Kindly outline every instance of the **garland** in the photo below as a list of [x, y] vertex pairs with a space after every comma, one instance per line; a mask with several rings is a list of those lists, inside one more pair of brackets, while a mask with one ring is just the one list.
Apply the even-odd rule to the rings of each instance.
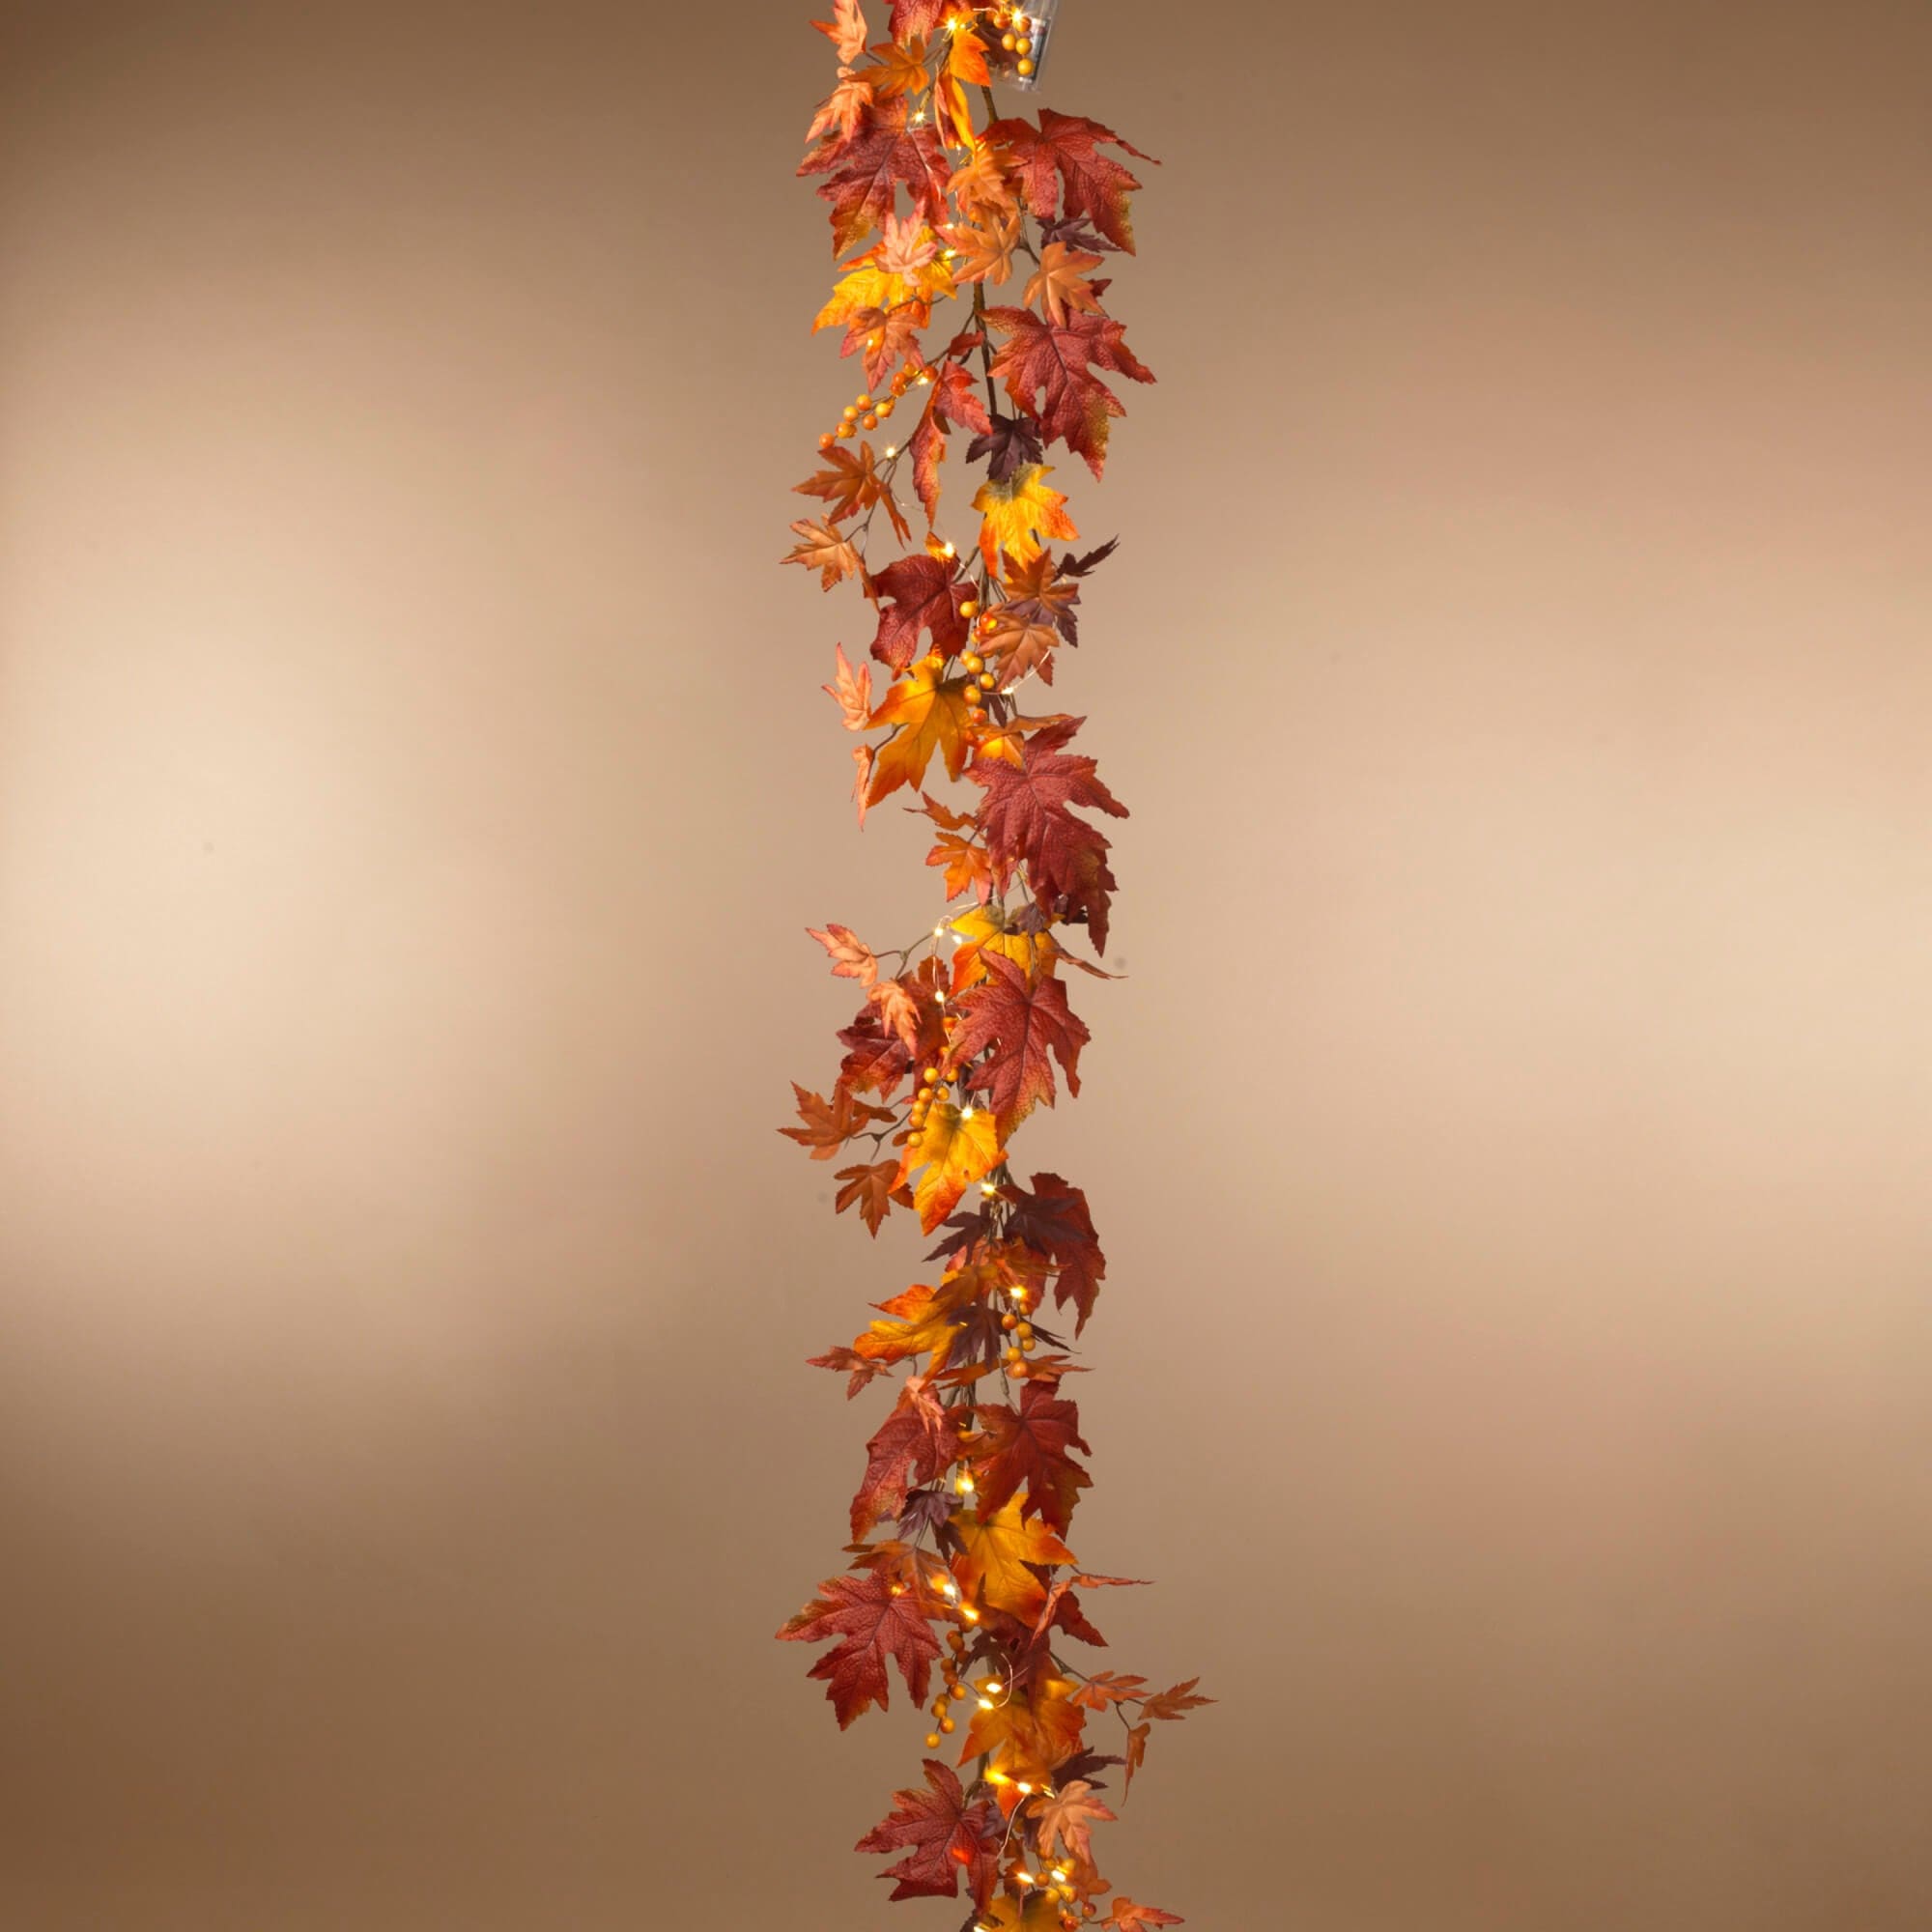
[[[1084, 1571], [1065, 1538], [1088, 1475], [1076, 1403], [1062, 1393], [1076, 1344], [1044, 1321], [1048, 1299], [1083, 1332], [1106, 1269], [1083, 1191], [1048, 1172], [1020, 1184], [1007, 1151], [1031, 1109], [1077, 1087], [1088, 1028], [1070, 1008], [1062, 968], [1111, 978], [1070, 948], [1083, 929], [1103, 957], [1113, 890], [1107, 837], [1082, 812], [1127, 815], [1087, 756], [1068, 750], [1084, 720], [1023, 708], [1077, 637], [1082, 585], [1115, 548], [1053, 552], [1079, 535], [1045, 452], [1061, 443], [1101, 476], [1112, 420], [1125, 412], [1098, 371], [1151, 383], [1104, 306], [1106, 255], [1133, 249], [1128, 196], [1141, 183], [1108, 149], [1149, 159], [1105, 126], [1045, 109], [1033, 121], [997, 115], [991, 81], [1036, 86], [1055, 8], [896, 0], [887, 41], [873, 46], [857, 0], [838, 0], [826, 33], [840, 63], [799, 174], [824, 177], [839, 277], [813, 327], [838, 327], [867, 383], [818, 443], [826, 466], [797, 488], [826, 504], [784, 560], [817, 570], [825, 590], [854, 578], [877, 619], [869, 652], [890, 676], [882, 696], [838, 645], [831, 695], [851, 732], [888, 732], [854, 748], [858, 818], [903, 788], [934, 829], [927, 866], [943, 870], [949, 913], [913, 944], [880, 953], [840, 924], [812, 931], [838, 975], [865, 991], [830, 1097], [795, 1086], [800, 1125], [781, 1129], [821, 1161], [843, 1157], [836, 1210], [856, 1207], [873, 1236], [895, 1208], [917, 1213], [942, 1275], [885, 1301], [865, 1333], [813, 1365], [896, 1388], [850, 1509], [851, 1564], [781, 1629], [781, 1639], [833, 1644], [812, 1665], [843, 1727], [889, 1697], [889, 1665], [930, 1712], [925, 1749], [945, 1752], [964, 1722], [956, 1769], [936, 1754], [856, 1849], [897, 1856], [892, 1898], [968, 1896], [967, 1928], [1067, 1932], [1094, 1919], [1121, 1932], [1181, 1922], [1118, 1892], [1097, 1869], [1092, 1831], [1114, 1820], [1103, 1773], [1140, 1769], [1153, 1725], [1204, 1704], [1191, 1680], [1153, 1694], [1144, 1677], [1077, 1667], [1060, 1654], [1066, 1643], [1103, 1644], [1079, 1593], [1136, 1581]], [[970, 434], [964, 461], [986, 468], [970, 503], [979, 530], [964, 554], [938, 531], [943, 469], [953, 432]], [[934, 762], [979, 793], [958, 809], [923, 789]], [[971, 304], [943, 349], [922, 341], [938, 306]], [[1123, 1727], [1118, 1754], [1088, 1741], [1089, 1720], [1112, 1714]], [[895, 490], [903, 472], [926, 529], [920, 541]], [[1020, 277], [1021, 303], [987, 300]], [[874, 561], [886, 528], [903, 554]]]

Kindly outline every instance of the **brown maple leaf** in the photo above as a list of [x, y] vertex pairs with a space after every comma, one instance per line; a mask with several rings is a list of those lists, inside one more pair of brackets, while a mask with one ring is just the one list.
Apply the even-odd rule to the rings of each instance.
[[[933, 126], [910, 123], [904, 99], [890, 99], [867, 110], [856, 135], [829, 137], [805, 157], [797, 172], [802, 176], [827, 174], [816, 192], [831, 204], [835, 252], [843, 257], [865, 237], [880, 228], [886, 214], [895, 211], [899, 187], [907, 189], [913, 208], [931, 223], [944, 220], [950, 169]], [[882, 92], [885, 82], [874, 75], [874, 93]]]
[[856, 1202], [859, 1206], [861, 1216], [870, 1233], [876, 1236], [879, 1227], [890, 1212], [891, 1199], [896, 1183], [897, 1161], [889, 1160], [871, 1165], [861, 1164], [838, 1171], [837, 1178], [846, 1183], [836, 1195], [835, 1212], [842, 1212]]
[[1011, 338], [997, 352], [991, 368], [1021, 409], [1037, 420], [1047, 442], [1064, 441], [1086, 461], [1095, 476], [1102, 475], [1111, 420], [1125, 414], [1124, 404], [1093, 371], [1097, 367], [1148, 384], [1156, 379], [1125, 344], [1122, 324], [1101, 313], [1072, 314], [1064, 320], [1042, 320], [1027, 308], [1000, 307], [986, 311], [987, 325]]
[[851, 1535], [854, 1543], [862, 1542], [880, 1520], [897, 1516], [912, 1487], [940, 1477], [952, 1463], [956, 1436], [952, 1414], [931, 1392], [929, 1378], [915, 1376], [903, 1385], [897, 1405], [867, 1442], [867, 1468], [851, 1505]]
[[1070, 1094], [1078, 1095], [1078, 1054], [1090, 1038], [1089, 1029], [1069, 1009], [1064, 983], [1051, 977], [1033, 981], [1012, 960], [989, 952], [981, 956], [989, 976], [963, 994], [957, 1004], [962, 1017], [952, 1043], [952, 1063], [962, 1066], [983, 1053], [989, 1057], [967, 1073], [966, 1089], [984, 1093], [993, 1106], [1003, 1138], [1008, 1137], [1037, 1103], [1055, 1104], [1052, 1060], [1059, 1060]]
[[924, 1701], [940, 1647], [920, 1598], [905, 1583], [893, 1581], [880, 1570], [864, 1575], [836, 1577], [821, 1584], [817, 1595], [777, 1633], [780, 1640], [816, 1642], [837, 1639], [835, 1647], [817, 1659], [808, 1675], [828, 1683], [827, 1694], [842, 1730], [873, 1704], [890, 1709], [887, 1662], [896, 1662], [915, 1702]]
[[974, 1463], [981, 1521], [1025, 1487], [1024, 1515], [1039, 1514], [1056, 1531], [1065, 1532], [1080, 1492], [1092, 1480], [1085, 1468], [1072, 1459], [1071, 1450], [1089, 1450], [1078, 1433], [1078, 1406], [1059, 1396], [1059, 1382], [1034, 1378], [1023, 1388], [1018, 1410], [995, 1403], [976, 1406], [980, 1431], [961, 1445]]
[[1058, 209], [1063, 217], [1089, 217], [1103, 236], [1129, 254], [1134, 248], [1128, 195], [1143, 185], [1127, 168], [1097, 151], [1104, 142], [1145, 160], [1153, 159], [1103, 126], [1083, 117], [1063, 115], [1049, 108], [1041, 110], [1037, 127], [1022, 119], [999, 120], [984, 129], [984, 138], [999, 145], [1008, 156], [1009, 170], [1021, 185], [1031, 211], [1045, 218]]
[[910, 1855], [880, 1875], [897, 1882], [890, 1899], [957, 1895], [962, 1876], [978, 1906], [985, 1908], [999, 1875], [1000, 1835], [994, 1828], [992, 1807], [983, 1802], [968, 1804], [958, 1777], [943, 1762], [923, 1760], [927, 1788], [896, 1791], [892, 1814], [858, 1842], [857, 1851], [878, 1855], [903, 1850]]
[[1050, 724], [1027, 740], [1018, 765], [981, 754], [973, 761], [967, 776], [986, 789], [981, 820], [999, 891], [1022, 863], [1041, 910], [1065, 918], [1086, 917], [1097, 951], [1104, 953], [1114, 878], [1105, 858], [1110, 842], [1094, 825], [1074, 815], [1073, 807], [1095, 809], [1122, 818], [1128, 812], [1097, 777], [1093, 759], [1062, 750], [1085, 720], [1070, 717]]
[[859, 1101], [848, 1089], [838, 1087], [831, 1101], [792, 1082], [803, 1127], [781, 1127], [778, 1131], [810, 1150], [814, 1160], [830, 1159], [871, 1122], [891, 1122], [895, 1117], [890, 1111]]

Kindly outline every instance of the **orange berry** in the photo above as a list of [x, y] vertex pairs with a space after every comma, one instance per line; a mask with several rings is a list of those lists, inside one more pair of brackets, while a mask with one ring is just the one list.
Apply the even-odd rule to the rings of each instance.
[[997, 686], [998, 680], [996, 675], [990, 671], [984, 671], [978, 677], [978, 684], [982, 691], [991, 692]]
[[874, 413], [868, 412], [861, 418], [861, 427], [868, 431], [876, 429], [878, 425], [878, 416]]
[[943, 1734], [951, 1735], [956, 1730], [955, 1720], [949, 1716], [941, 1719], [939, 1727]]
[[1030, 77], [1035, 71], [1035, 64], [1031, 59], [1022, 58], [1016, 63], [1017, 72], [1023, 77]]
[[861, 392], [855, 399], [856, 406], [862, 411], [872, 406], [873, 398], [867, 392]]
[[850, 440], [855, 434], [856, 425], [850, 422], [840, 423], [840, 425], [836, 433], [837, 438], [840, 440]]
[[857, 419], [861, 411], [855, 406], [847, 406], [842, 412], [843, 418], [849, 422]]
[[1015, 50], [1016, 44], [1016, 36], [1011, 33], [1008, 33], [1002, 36], [1001, 44], [1004, 50], [1010, 52]]
[[881, 419], [892, 416], [895, 408], [895, 402], [889, 397], [878, 402], [875, 408], [875, 412]]
[[941, 1743], [941, 1737], [938, 1732], [927, 1733], [924, 1739], [924, 1745], [927, 1749], [937, 1749]]
[[970, 673], [977, 673], [984, 668], [984, 661], [979, 654], [969, 651], [962, 656], [961, 662], [964, 669]]
[[976, 599], [962, 600], [958, 608], [958, 613], [961, 617], [970, 619], [978, 613], [979, 606]]

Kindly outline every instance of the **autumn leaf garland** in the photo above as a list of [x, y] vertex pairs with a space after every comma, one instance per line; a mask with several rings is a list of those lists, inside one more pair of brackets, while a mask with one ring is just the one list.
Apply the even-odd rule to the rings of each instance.
[[[952, 0], [895, 0], [886, 39], [874, 43], [858, 0], [838, 0], [820, 30], [837, 52], [838, 77], [810, 123], [801, 175], [818, 178], [840, 267], [813, 327], [838, 329], [866, 384], [819, 441], [820, 467], [797, 488], [823, 508], [793, 523], [790, 561], [816, 573], [825, 591], [853, 580], [870, 608], [869, 665], [838, 646], [828, 693], [851, 733], [858, 818], [899, 791], [930, 825], [949, 913], [911, 946], [882, 952], [839, 923], [811, 930], [833, 972], [863, 995], [828, 1094], [795, 1086], [799, 1123], [781, 1130], [838, 1171], [837, 1211], [855, 1208], [872, 1235], [898, 1209], [939, 1237], [923, 1279], [883, 1302], [854, 1342], [813, 1359], [846, 1378], [848, 1399], [878, 1380], [894, 1385], [850, 1508], [850, 1561], [778, 1634], [826, 1647], [812, 1665], [842, 1727], [890, 1701], [893, 1676], [929, 1712], [926, 1751], [948, 1750], [965, 1722], [955, 1765], [932, 1755], [857, 1849], [891, 1857], [892, 1898], [964, 1897], [967, 1927], [1128, 1931], [1181, 1921], [1119, 1892], [1101, 1873], [1094, 1833], [1116, 1822], [1106, 1774], [1131, 1784], [1153, 1728], [1203, 1704], [1192, 1680], [1157, 1692], [1140, 1676], [1077, 1668], [1065, 1647], [1104, 1645], [1081, 1596], [1138, 1580], [1086, 1571], [1065, 1539], [1090, 1476], [1076, 1401], [1063, 1392], [1107, 1268], [1083, 1190], [1047, 1172], [1021, 1183], [1009, 1146], [1035, 1107], [1076, 1094], [1089, 1029], [1070, 1005], [1063, 967], [1108, 978], [1075, 944], [1104, 956], [1115, 881], [1099, 818], [1127, 815], [1075, 739], [1084, 719], [1026, 704], [1078, 637], [1080, 591], [1114, 544], [1075, 554], [1079, 530], [1050, 455], [1062, 447], [1099, 478], [1122, 402], [1110, 378], [1152, 382], [1106, 307], [1108, 254], [1132, 251], [1133, 146], [1102, 124], [1043, 109], [1034, 121], [998, 115], [990, 84], [1032, 70], [1035, 23], [1022, 9]], [[942, 535], [941, 504], [965, 505], [971, 537]], [[1122, 1725], [1117, 1752], [1088, 1732], [1109, 1715]], [[960, 440], [972, 476], [948, 483]]]

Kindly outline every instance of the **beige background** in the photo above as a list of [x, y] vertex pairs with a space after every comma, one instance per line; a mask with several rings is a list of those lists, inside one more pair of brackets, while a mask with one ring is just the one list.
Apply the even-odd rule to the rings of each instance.
[[[843, 1737], [773, 1628], [834, 1564], [866, 1414], [801, 1364], [915, 1273], [903, 1228], [872, 1249], [773, 1127], [846, 1011], [801, 926], [904, 927], [933, 904], [905, 821], [850, 827], [844, 741], [816, 688], [857, 612], [775, 563], [814, 434], [855, 384], [805, 331], [828, 265], [822, 211], [789, 173], [827, 64], [799, 6], [10, 0], [0, 51], [0, 1914], [9, 1932], [607, 1932], [638, 1926], [942, 1927], [947, 1906], [893, 1908], [850, 1846], [919, 1752], [902, 1710]], [[1123, 536], [1064, 685], [1124, 798], [1117, 986], [1088, 989], [1090, 1090], [1023, 1144], [1090, 1187], [1115, 1263], [1085, 1395], [1100, 1483], [1080, 1523], [1089, 1560], [1163, 1580], [1107, 1616], [1121, 1667], [1206, 1676], [1224, 1703], [1161, 1741], [1109, 1867], [1207, 1932], [1909, 1932], [1932, 1913], [1932, 1296], [1927, 458], [1932, 268], [1922, 94], [1932, 21], [1920, 3], [1176, 7], [1071, 0], [1049, 99], [1110, 121], [1163, 156], [1117, 301], [1162, 386], [1134, 394], [1105, 492], [1076, 477], [1083, 529]]]

